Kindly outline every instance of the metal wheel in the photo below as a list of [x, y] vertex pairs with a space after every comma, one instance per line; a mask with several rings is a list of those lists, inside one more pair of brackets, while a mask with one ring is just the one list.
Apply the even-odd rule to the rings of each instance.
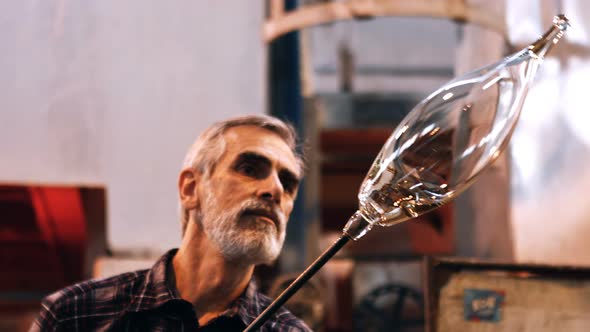
[[357, 305], [354, 311], [354, 330], [366, 332], [387, 332], [395, 331], [399, 332], [418, 331], [423, 331], [424, 321], [424, 313], [423, 294], [417, 290], [403, 285], [395, 284], [385, 284], [374, 289], [362, 298], [361, 302]]

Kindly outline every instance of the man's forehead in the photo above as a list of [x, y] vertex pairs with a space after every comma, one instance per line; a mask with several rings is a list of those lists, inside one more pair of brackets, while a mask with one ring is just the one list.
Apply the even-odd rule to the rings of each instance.
[[270, 130], [254, 126], [239, 126], [230, 128], [224, 133], [224, 137], [227, 144], [226, 149], [226, 153], [231, 154], [234, 158], [244, 153], [257, 154], [270, 160], [279, 162], [283, 167], [287, 167], [299, 177], [301, 173], [301, 166], [297, 158], [291, 149], [283, 139], [276, 133]]

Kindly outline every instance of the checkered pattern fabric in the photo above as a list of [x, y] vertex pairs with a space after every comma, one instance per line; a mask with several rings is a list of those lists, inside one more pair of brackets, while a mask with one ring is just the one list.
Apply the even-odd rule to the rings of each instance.
[[[151, 269], [121, 274], [107, 279], [86, 281], [60, 290], [43, 299], [40, 313], [29, 331], [242, 331], [270, 304], [271, 300], [257, 291], [255, 284], [251, 282], [244, 293], [221, 315], [204, 326], [200, 327], [192, 305], [180, 297], [174, 285], [173, 274], [166, 270], [171, 268], [171, 260], [176, 252], [175, 248], [162, 256]], [[260, 331], [311, 331], [303, 322], [282, 307], [276, 314], [264, 324]]]

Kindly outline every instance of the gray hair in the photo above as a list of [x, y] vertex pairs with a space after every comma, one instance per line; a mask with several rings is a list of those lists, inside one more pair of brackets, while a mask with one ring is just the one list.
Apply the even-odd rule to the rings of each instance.
[[[183, 164], [183, 169], [194, 169], [200, 171], [205, 179], [209, 177], [226, 150], [226, 144], [223, 134], [230, 128], [241, 126], [254, 126], [268, 130], [278, 135], [288, 146], [295, 156], [300, 170], [302, 171], [304, 164], [303, 157], [296, 151], [297, 143], [297, 135], [292, 125], [284, 122], [277, 118], [267, 115], [249, 115], [229, 119], [215, 123], [205, 130], [196, 140], [186, 154]], [[189, 217], [188, 212], [180, 206], [182, 232], [183, 237], [187, 227]]]

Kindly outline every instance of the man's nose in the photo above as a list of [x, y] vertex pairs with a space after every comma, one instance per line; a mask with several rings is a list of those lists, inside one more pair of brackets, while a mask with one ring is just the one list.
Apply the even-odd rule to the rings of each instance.
[[273, 172], [263, 180], [257, 192], [257, 196], [261, 199], [268, 201], [272, 201], [278, 204], [281, 202], [281, 198], [284, 191], [283, 185], [282, 184], [277, 173]]

